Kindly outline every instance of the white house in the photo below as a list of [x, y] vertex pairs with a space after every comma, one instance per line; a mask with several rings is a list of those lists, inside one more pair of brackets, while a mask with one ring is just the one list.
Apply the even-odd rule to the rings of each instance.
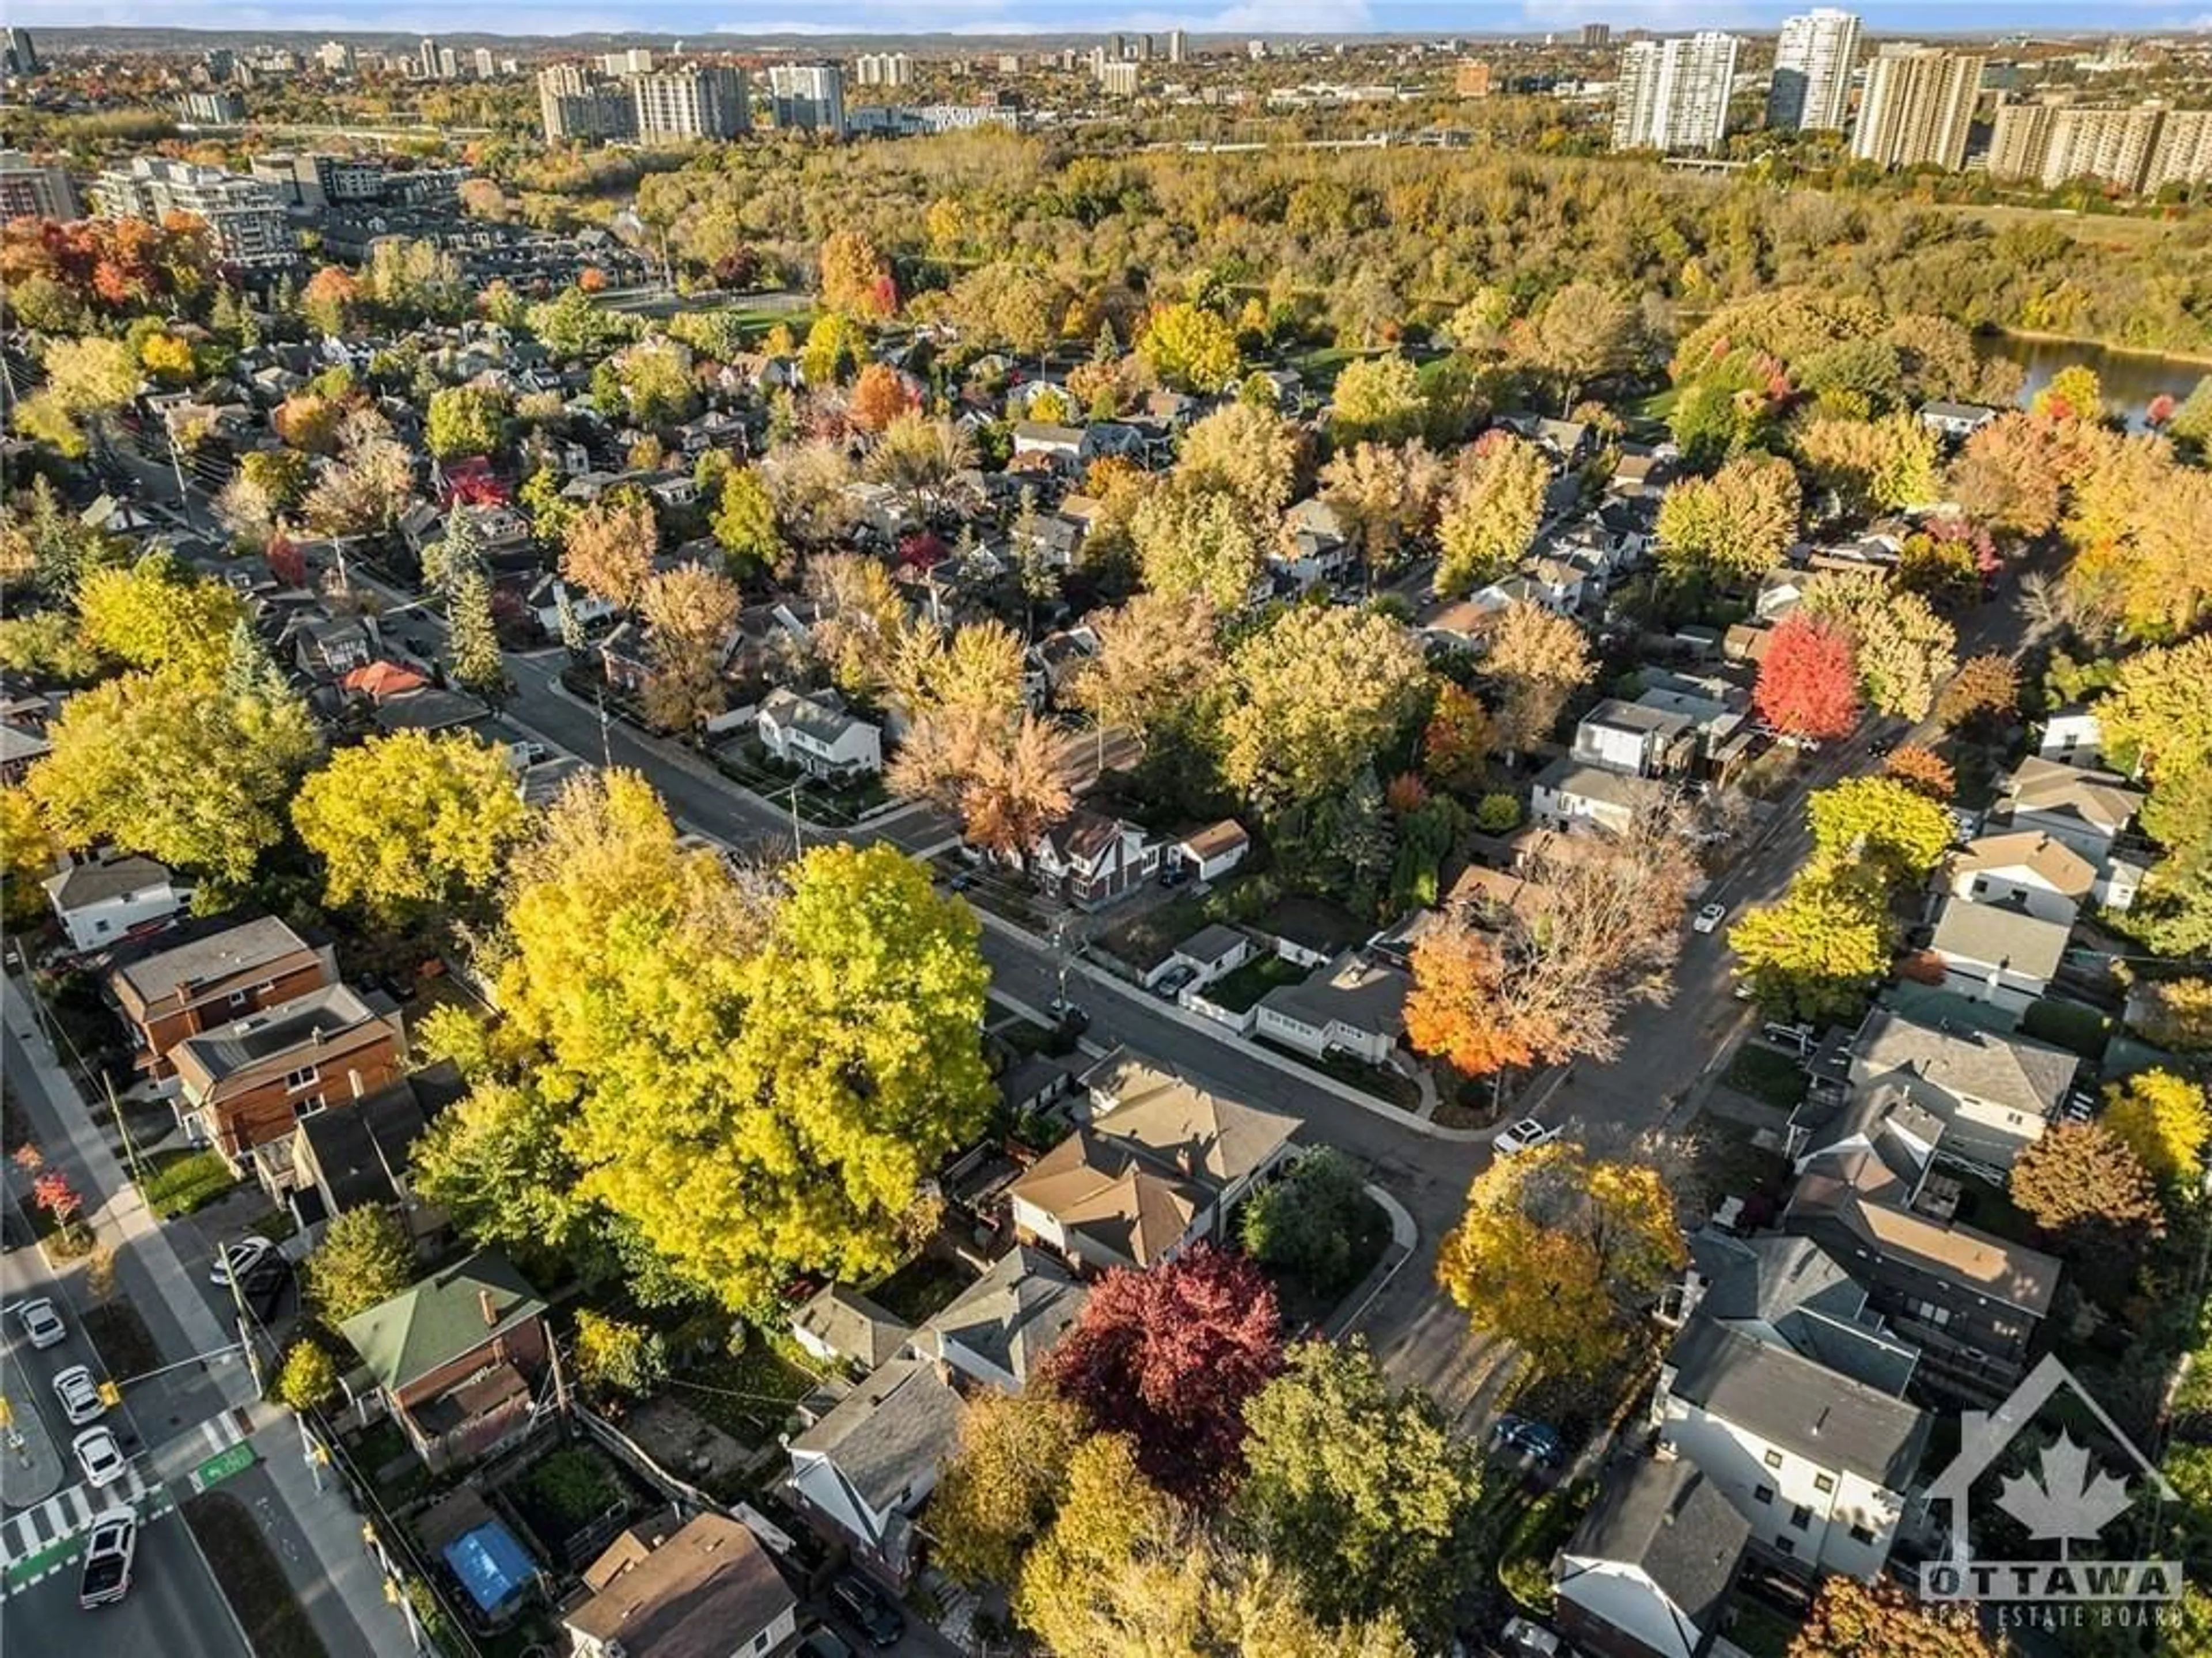
[[1201, 882], [1218, 880], [1242, 863], [1250, 849], [1250, 835], [1234, 820], [1230, 818], [1190, 832], [1169, 848], [1169, 855], [1180, 860]]
[[1169, 958], [1170, 965], [1188, 967], [1197, 975], [1188, 988], [1199, 990], [1234, 971], [1251, 957], [1255, 944], [1249, 934], [1223, 923], [1210, 924], [1179, 944]]
[[1651, 1419], [1663, 1442], [1712, 1480], [1764, 1545], [1818, 1571], [1842, 1573], [1871, 1582], [1881, 1574], [1905, 1512], [1933, 1425], [1932, 1416], [1902, 1399], [1808, 1359], [1786, 1345], [1766, 1343], [1711, 1319], [1693, 1319], [1668, 1351], [1654, 1397]]
[[934, 1490], [941, 1464], [955, 1448], [963, 1402], [948, 1381], [927, 1361], [909, 1357], [888, 1362], [787, 1447], [792, 1468], [787, 1487], [808, 1512], [893, 1582], [905, 1582], [915, 1565], [917, 1539], [911, 1518]]
[[1577, 725], [1571, 754], [1575, 762], [1629, 776], [1653, 776], [1675, 770], [1686, 764], [1692, 746], [1684, 742], [1695, 723], [1686, 714], [1609, 697], [1600, 703]]
[[915, 1333], [916, 1351], [978, 1382], [1010, 1394], [1022, 1391], [1036, 1365], [1079, 1315], [1088, 1291], [1050, 1256], [1036, 1248], [1018, 1244]]
[[1946, 400], [1931, 400], [1919, 410], [1919, 418], [1923, 425], [1948, 440], [1962, 440], [1997, 417], [1997, 410], [1989, 406]]
[[2095, 885], [2098, 873], [2092, 863], [2066, 844], [2042, 832], [2018, 831], [1977, 838], [1954, 857], [1950, 868], [1950, 891], [1957, 897], [1981, 903], [2009, 905], [2049, 922], [2070, 926]]
[[1412, 986], [1410, 977], [1400, 969], [1349, 950], [1303, 982], [1281, 986], [1269, 992], [1256, 1006], [1255, 1033], [1317, 1058], [1345, 1051], [1372, 1066], [1386, 1062], [1404, 1029], [1404, 1003]]
[[163, 922], [183, 910], [190, 901], [191, 890], [176, 889], [167, 868], [149, 858], [130, 856], [74, 864], [41, 883], [74, 950], [85, 951], [112, 944], [134, 930]]
[[2013, 829], [2048, 834], [2093, 860], [2100, 859], [2134, 817], [2142, 803], [2142, 793], [2115, 774], [2073, 766], [2039, 756], [2030, 756], [2021, 761], [2007, 784], [2002, 806]]
[[881, 733], [877, 726], [848, 712], [832, 694], [805, 695], [780, 687], [765, 696], [757, 714], [756, 731], [769, 752], [784, 763], [794, 765], [818, 778], [842, 779], [882, 771]]
[[1554, 1565], [1557, 1622], [1578, 1651], [1629, 1658], [1703, 1658], [1717, 1646], [1728, 1601], [1750, 1535], [1750, 1527], [1712, 1480], [1689, 1461], [1666, 1456], [1609, 1466], [1600, 1494]]
[[1533, 781], [1531, 799], [1531, 819], [1542, 825], [1565, 829], [1582, 823], [1626, 835], [1638, 813], [1650, 805], [1652, 786], [1644, 780], [1593, 766], [1568, 755], [1553, 762]]
[[532, 586], [526, 602], [546, 636], [559, 639], [562, 629], [562, 598], [565, 595], [569, 610], [582, 626], [591, 627], [613, 620], [619, 613], [617, 608], [608, 599], [581, 588], [570, 586], [557, 574], [545, 574]]
[[2044, 994], [2058, 970], [2071, 929], [2065, 924], [2045, 920], [2020, 908], [1975, 902], [1953, 896], [1945, 898], [1939, 911], [1929, 949], [1944, 964], [1947, 988], [2019, 1013]]
[[2090, 708], [2077, 705], [2055, 712], [2046, 721], [2038, 738], [2038, 754], [2045, 759], [2094, 770], [2102, 768], [2103, 756], [2101, 720]]

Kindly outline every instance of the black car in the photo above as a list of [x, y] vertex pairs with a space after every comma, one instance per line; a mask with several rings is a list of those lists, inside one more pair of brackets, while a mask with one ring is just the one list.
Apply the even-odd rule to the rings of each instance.
[[904, 1631], [904, 1617], [877, 1588], [858, 1576], [848, 1574], [837, 1579], [831, 1586], [830, 1597], [838, 1609], [877, 1648], [888, 1648], [896, 1643]]
[[857, 1658], [854, 1649], [840, 1636], [824, 1625], [815, 1628], [802, 1639], [797, 1649], [796, 1658]]

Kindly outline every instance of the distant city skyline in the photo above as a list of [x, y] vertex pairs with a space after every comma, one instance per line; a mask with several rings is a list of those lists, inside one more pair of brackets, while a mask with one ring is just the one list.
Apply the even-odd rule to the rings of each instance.
[[[1133, 6], [1109, 12], [1079, 0], [550, 0], [527, 11], [531, 36], [587, 33], [1001, 35], [1185, 30], [1194, 34], [1337, 34], [1395, 32], [1431, 36], [1557, 32], [1569, 39], [1584, 21], [1678, 33], [1703, 28], [1770, 33], [1805, 5], [1757, 0], [1619, 0], [1608, 4], [1571, 0], [1475, 0], [1467, 4], [1431, 0], [1239, 0], [1218, 7]], [[451, 5], [378, 7], [363, 0], [325, 0], [295, 9], [211, 0], [165, 0], [151, 16], [143, 0], [12, 0], [10, 22], [33, 29], [83, 27], [203, 28], [229, 33], [515, 33], [514, 8], [482, 0], [455, 0]], [[2172, 33], [2212, 31], [2212, 4], [2198, 0], [2106, 0], [2092, 21], [2075, 0], [1929, 0], [1929, 4], [1891, 1], [1851, 7], [1874, 34]]]

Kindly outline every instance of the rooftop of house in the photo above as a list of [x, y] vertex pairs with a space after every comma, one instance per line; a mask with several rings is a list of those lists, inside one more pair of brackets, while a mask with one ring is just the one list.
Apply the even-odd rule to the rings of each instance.
[[167, 887], [172, 876], [166, 866], [149, 858], [132, 856], [81, 862], [46, 878], [42, 884], [58, 912], [66, 914], [157, 887]]
[[286, 922], [275, 917], [262, 917], [240, 923], [117, 968], [114, 976], [126, 998], [143, 1009], [198, 984], [228, 979], [310, 948]]
[[1267, 993], [1260, 1004], [1309, 1026], [1323, 1027], [1337, 1023], [1356, 1029], [1395, 1036], [1403, 1027], [1404, 1005], [1413, 984], [1406, 973], [1392, 964], [1368, 959], [1361, 951], [1346, 951], [1303, 981], [1280, 986]]
[[1801, 1224], [1829, 1216], [1875, 1251], [1972, 1293], [2002, 1302], [2039, 1318], [2048, 1314], [2062, 1270], [2056, 1258], [1954, 1223], [1946, 1223], [1892, 1203], [1870, 1199], [1846, 1179], [1821, 1171], [1802, 1175], [1789, 1201], [1788, 1218]]
[[2004, 905], [1974, 902], [1954, 896], [1945, 899], [1940, 908], [1930, 944], [1937, 952], [1975, 963], [1989, 963], [2023, 975], [2045, 981], [2056, 975], [2070, 936], [2071, 927]]
[[925, 1332], [975, 1354], [1012, 1376], [1018, 1386], [1025, 1384], [1036, 1363], [1053, 1347], [1081, 1311], [1088, 1292], [1043, 1252], [1018, 1244], [924, 1326]]
[[1595, 800], [1632, 811], [1643, 806], [1652, 798], [1650, 781], [1583, 763], [1569, 756], [1563, 756], [1548, 764], [1534, 780], [1534, 786], [1561, 795]]
[[2021, 761], [2006, 786], [2006, 802], [2012, 809], [2076, 818], [2109, 835], [2116, 834], [2130, 822], [2142, 804], [2142, 794], [2118, 774], [2079, 768], [2032, 755]]
[[760, 705], [760, 716], [786, 728], [799, 732], [823, 744], [836, 744], [862, 721], [845, 709], [832, 692], [808, 695], [783, 686], [769, 692]]
[[1559, 1588], [1571, 1598], [1581, 1561], [1621, 1563], [1640, 1570], [1702, 1636], [1714, 1632], [1752, 1530], [1749, 1523], [1716, 1485], [1686, 1458], [1644, 1459], [1609, 1468], [1600, 1492], [1566, 1549]]
[[851, 1488], [879, 1515], [893, 1509], [932, 1473], [955, 1442], [963, 1406], [960, 1396], [928, 1361], [903, 1357], [881, 1366], [826, 1415], [789, 1443], [794, 1457], [811, 1453], [829, 1458]]
[[2069, 847], [2045, 834], [2032, 831], [2017, 831], [1978, 837], [1954, 856], [1952, 867], [1955, 875], [2023, 869], [2032, 872], [2053, 890], [2078, 901], [2087, 898], [2094, 889], [2097, 872], [2094, 865]]
[[1193, 1221], [1210, 1200], [1210, 1193], [1196, 1181], [1157, 1166], [1125, 1143], [1104, 1139], [1088, 1126], [1079, 1126], [1017, 1179], [1008, 1189], [1010, 1195], [1054, 1218], [1066, 1230], [1083, 1235], [1125, 1260], [1144, 1267], [1164, 1259], [1188, 1233]]
[[1224, 855], [1249, 844], [1249, 835], [1235, 819], [1224, 819], [1184, 834], [1177, 844], [1200, 859], [1208, 859]]
[[1697, 1313], [1765, 1339], [1765, 1331], [1808, 1359], [1891, 1394], [1902, 1395], [1917, 1366], [1917, 1352], [1889, 1336], [1867, 1309], [1868, 1293], [1815, 1240], [1782, 1233], [1739, 1238], [1706, 1228], [1691, 1237], [1692, 1268], [1704, 1286], [1694, 1304]]
[[722, 1658], [797, 1609], [797, 1598], [761, 1544], [745, 1527], [717, 1513], [702, 1513], [667, 1538], [649, 1540], [635, 1527], [625, 1532], [585, 1571], [592, 1597], [565, 1615], [570, 1629], [611, 1649], [616, 1642], [629, 1658]]
[[545, 1313], [548, 1306], [501, 1252], [485, 1249], [420, 1280], [404, 1291], [343, 1321], [339, 1330], [383, 1387], [397, 1392]]
[[370, 1022], [390, 1009], [374, 1006], [361, 994], [342, 982], [320, 986], [286, 1002], [188, 1036], [173, 1050], [172, 1058], [188, 1084], [210, 1089], [238, 1074], [281, 1057], [315, 1048], [328, 1039]]
[[1665, 1363], [1674, 1371], [1669, 1394], [1820, 1467], [1850, 1472], [1888, 1491], [1906, 1490], [1927, 1448], [1934, 1418], [1904, 1400], [1829, 1370], [1788, 1348], [1764, 1343], [1716, 1321], [1692, 1318], [1669, 1350]]
[[1606, 698], [1583, 717], [1581, 725], [1610, 726], [1626, 731], [1672, 737], [1687, 730], [1694, 721], [1680, 713], [1638, 701], [1629, 701], [1616, 698]]
[[1944, 1090], [2042, 1114], [2057, 1104], [2079, 1070], [2079, 1056], [2045, 1043], [1971, 1027], [1924, 1024], [1885, 1007], [1870, 1013], [1852, 1048], [1855, 1061], [1874, 1077], [1904, 1071]]
[[1249, 947], [1249, 937], [1236, 927], [1218, 922], [1209, 924], [1176, 945], [1175, 953], [1193, 962], [1208, 964], [1218, 963], [1234, 953], [1241, 946]]
[[872, 1370], [896, 1356], [912, 1334], [908, 1326], [859, 1291], [845, 1284], [832, 1282], [802, 1305], [793, 1316], [793, 1328], [811, 1334], [831, 1350]]
[[1097, 1108], [1090, 1128], [1096, 1134], [1126, 1145], [1182, 1174], [1224, 1185], [1243, 1178], [1267, 1163], [1296, 1133], [1299, 1119], [1206, 1091], [1181, 1076], [1149, 1066], [1118, 1047], [1100, 1059], [1080, 1078]]
[[341, 1212], [363, 1205], [391, 1203], [396, 1199], [395, 1176], [404, 1177], [412, 1148], [427, 1127], [426, 1114], [411, 1084], [404, 1080], [356, 1101], [347, 1109], [319, 1112], [301, 1120], [297, 1132], [307, 1143], [315, 1169], [336, 1210]]

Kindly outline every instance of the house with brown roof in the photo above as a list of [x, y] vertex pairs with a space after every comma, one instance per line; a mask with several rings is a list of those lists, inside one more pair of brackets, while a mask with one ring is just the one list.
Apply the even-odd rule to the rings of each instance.
[[2142, 793], [2116, 774], [2085, 768], [2032, 755], [2023, 759], [2008, 780], [1999, 810], [2014, 830], [2047, 833], [2095, 863], [2109, 853], [2113, 841], [2134, 818], [2142, 802]]
[[799, 1600], [759, 1540], [741, 1523], [711, 1511], [694, 1517], [672, 1534], [634, 1527], [625, 1531], [582, 1574], [589, 1596], [562, 1613], [576, 1658], [762, 1658], [781, 1649], [797, 1632]]
[[295, 1182], [293, 1134], [301, 1119], [329, 1108], [343, 1108], [402, 1079], [407, 1060], [403, 1022], [398, 1010], [380, 996], [373, 1003], [345, 985], [335, 983], [183, 1039], [171, 1054], [181, 1087], [175, 1113], [189, 1134], [215, 1148], [235, 1173], [252, 1173], [280, 1198]]
[[1186, 834], [1169, 849], [1169, 857], [1179, 859], [1198, 881], [1213, 881], [1232, 871], [1247, 856], [1251, 844], [1249, 833], [1234, 819], [1226, 819]]
[[1957, 897], [1983, 903], [2009, 904], [2044, 920], [2071, 926], [2081, 904], [2088, 901], [2096, 883], [2096, 865], [2065, 843], [2044, 832], [2018, 831], [1978, 837], [1952, 858], [1949, 890]]
[[195, 1034], [283, 1003], [337, 981], [335, 954], [329, 947], [312, 947], [281, 919], [262, 918], [225, 927], [116, 966], [108, 975], [107, 989], [121, 1016], [137, 1035], [137, 1066], [158, 1079], [173, 1073], [168, 1057], [178, 1043]]
[[1009, 1186], [1008, 1192], [1018, 1235], [1051, 1248], [1080, 1267], [1150, 1266], [1218, 1234], [1229, 1209], [1290, 1153], [1298, 1120], [1206, 1092], [1182, 1077], [1158, 1069], [1118, 1048], [1100, 1060], [1083, 1078], [1091, 1102], [1090, 1117]]

